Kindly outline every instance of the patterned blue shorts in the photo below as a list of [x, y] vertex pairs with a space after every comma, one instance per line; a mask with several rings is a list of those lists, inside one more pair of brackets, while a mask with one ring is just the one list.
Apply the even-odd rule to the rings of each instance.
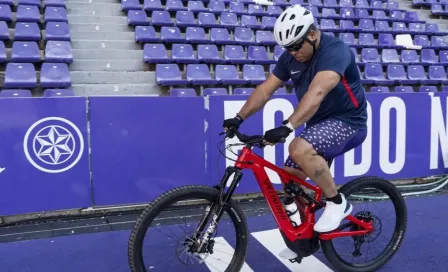
[[[354, 129], [348, 124], [342, 121], [333, 119], [328, 119], [321, 122], [305, 128], [306, 129], [297, 136], [302, 138], [311, 144], [317, 153], [323, 157], [327, 162], [340, 155], [350, 150], [363, 143], [367, 135], [367, 129]], [[285, 166], [286, 166], [302, 170], [289, 156], [285, 162]]]

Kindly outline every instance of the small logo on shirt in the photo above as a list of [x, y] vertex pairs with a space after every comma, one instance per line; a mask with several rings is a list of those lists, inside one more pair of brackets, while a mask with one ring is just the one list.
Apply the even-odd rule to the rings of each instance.
[[291, 71], [292, 76], [293, 75], [301, 72], [299, 71]]

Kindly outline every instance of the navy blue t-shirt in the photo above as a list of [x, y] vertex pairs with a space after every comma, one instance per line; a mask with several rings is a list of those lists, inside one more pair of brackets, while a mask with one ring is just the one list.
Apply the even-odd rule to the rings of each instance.
[[323, 100], [316, 114], [307, 122], [307, 126], [311, 125], [328, 118], [334, 118], [348, 123], [355, 128], [365, 128], [367, 119], [367, 103], [365, 97], [365, 91], [361, 81], [359, 71], [356, 63], [354, 54], [348, 46], [338, 38], [321, 33], [321, 42], [312, 60], [305, 63], [298, 62], [288, 51], [283, 52], [278, 61], [272, 73], [282, 81], [287, 81], [291, 79], [295, 87], [296, 94], [299, 101], [306, 93], [313, 79], [318, 72], [328, 70], [334, 71], [341, 75], [341, 81], [327, 95]]

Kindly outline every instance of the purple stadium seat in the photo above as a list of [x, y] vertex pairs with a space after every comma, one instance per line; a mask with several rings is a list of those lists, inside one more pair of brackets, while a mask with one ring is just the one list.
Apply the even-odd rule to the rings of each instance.
[[276, 45], [277, 43], [274, 38], [273, 32], [271, 31], [256, 30], [256, 33], [255, 38], [256, 42], [260, 43], [264, 45]]
[[407, 79], [407, 78], [404, 66], [400, 64], [389, 64], [387, 67], [387, 75], [388, 79], [393, 80], [397, 83], [401, 83], [408, 80]]
[[[221, 14], [221, 13], [226, 11], [225, 5], [224, 1], [212, 0], [211, 0], [208, 5], [209, 11], [215, 14]], [[231, 2], [230, 5], [231, 6], [234, 2]]]
[[294, 5], [298, 4], [303, 5], [305, 3], [304, 0], [291, 0], [288, 2], [292, 5]]
[[425, 33], [426, 31], [428, 35], [435, 34], [439, 32], [440, 31], [439, 29], [439, 25], [436, 23], [426, 23], [425, 26]]
[[356, 44], [355, 37], [354, 38], [354, 33], [340, 33], [338, 37], [339, 37], [339, 39], [345, 43], [352, 45], [352, 44]]
[[262, 27], [260, 23], [258, 21], [256, 16], [248, 15], [241, 15], [241, 26], [253, 29], [261, 29]]
[[394, 92], [414, 92], [414, 90], [412, 86], [397, 86], [394, 88]]
[[[143, 7], [144, 10], [147, 11], [162, 11], [166, 9], [162, 6], [162, 4], [160, 0], [144, 0]], [[141, 9], [140, 7], [139, 9]]]
[[236, 27], [234, 31], [234, 39], [238, 44], [245, 45], [256, 45], [255, 38], [252, 29], [245, 27]]
[[65, 7], [65, 0], [44, 0], [45, 4], [43, 5], [46, 7]]
[[177, 11], [176, 14], [175, 18], [176, 22], [176, 26], [183, 27], [188, 27], [192, 26], [193, 27], [197, 26], [194, 15], [192, 11]]
[[392, 25], [392, 29], [391, 33], [402, 34], [404, 33], [408, 33], [408, 30], [406, 24], [402, 22], [393, 22]]
[[350, 48], [353, 53], [355, 57], [355, 61], [358, 62], [360, 61], [359, 58], [357, 51], [357, 49], [353, 47], [350, 47]]
[[424, 81], [428, 79], [425, 72], [424, 67], [421, 65], [409, 65], [407, 68], [407, 73], [409, 80], [420, 81]]
[[216, 95], [228, 95], [227, 89], [225, 88], [205, 88], [203, 91], [203, 95], [205, 96]]
[[26, 62], [32, 63], [39, 62], [41, 61], [41, 57], [39, 51], [39, 47], [37, 43], [33, 41], [29, 42], [15, 41], [12, 46], [11, 61], [20, 63], [21, 62], [25, 63]]
[[46, 29], [45, 36], [46, 40], [71, 41], [70, 35], [70, 31], [69, 28], [68, 23], [64, 22], [47, 22], [46, 25]]
[[229, 12], [235, 14], [235, 15], [239, 15], [246, 14], [245, 7], [244, 3], [242, 2], [231, 1], [229, 4]]
[[437, 92], [437, 87], [435, 86], [420, 86], [418, 90], [420, 92]]
[[430, 40], [429, 40], [427, 35], [415, 35], [414, 38], [414, 44], [416, 45], [420, 45], [424, 47], [429, 46], [430, 46]]
[[380, 56], [377, 48], [362, 48], [361, 53], [361, 61], [364, 62], [380, 62]]
[[349, 32], [359, 32], [359, 30], [358, 28], [354, 26], [354, 22], [351, 20], [340, 20], [339, 24], [339, 28], [329, 29], [329, 31]]
[[23, 5], [19, 5], [17, 8], [16, 17], [16, 21], [19, 22], [33, 22], [40, 23], [41, 21], [40, 14], [39, 10], [37, 6]]
[[208, 12], [200, 12], [198, 15], [198, 22], [199, 26], [206, 28], [220, 27], [220, 23], [216, 21], [216, 17], [215, 14]]
[[46, 89], [44, 92], [44, 97], [70, 97], [75, 96], [74, 91], [70, 88], [66, 88], [68, 89]]
[[49, 63], [47, 62], [42, 64], [41, 68], [40, 79], [40, 85], [44, 88], [66, 88], [71, 86], [71, 82], [69, 69], [67, 63]]
[[173, 44], [172, 47], [172, 58], [175, 62], [180, 63], [199, 63], [199, 61], [196, 56], [194, 52], [193, 47], [191, 44]]
[[186, 71], [186, 78], [188, 82], [193, 84], [196, 85], [203, 85], [216, 84], [217, 81], [211, 77], [211, 74], [209, 68], [207, 64], [187, 64]]
[[403, 12], [398, 10], [390, 10], [389, 17], [394, 20], [402, 20], [404, 19], [403, 15], [404, 16]]
[[165, 7], [167, 11], [172, 11], [187, 10], [187, 7], [184, 7], [184, 6], [181, 0], [166, 0], [166, 2]]
[[135, 29], [134, 38], [136, 42], [141, 43], [150, 43], [159, 42], [160, 40], [155, 31], [154, 27], [152, 26], [136, 26]]
[[422, 34], [432, 34], [430, 33], [424, 33], [425, 31], [424, 24], [420, 23], [416, 23], [415, 22], [407, 24], [409, 25], [409, 32], [422, 32]]
[[210, 39], [213, 43], [220, 44], [233, 44], [236, 42], [235, 41], [231, 39], [228, 29], [224, 28], [211, 28], [210, 33]]
[[393, 35], [390, 33], [380, 33], [378, 37], [378, 44], [384, 47], [394, 47], [395, 45], [395, 41]]
[[352, 0], [340, 0], [339, 6], [340, 5], [342, 7], [354, 7]]
[[159, 43], [157, 44], [150, 44], [148, 43], [144, 45], [143, 55], [144, 53], [144, 61], [147, 63], [169, 63], [173, 62], [171, 58], [169, 57], [166, 49], [164, 44]]
[[39, 26], [35, 23], [25, 23], [21, 22], [17, 23], [16, 23], [14, 36], [14, 40], [19, 41], [40, 41], [41, 39], [41, 32]]
[[268, 15], [270, 14], [263, 10], [263, 6], [256, 4], [248, 4], [247, 10], [250, 15], [261, 16]]
[[439, 62], [445, 64], [447, 64], [448, 62], [448, 50], [440, 50], [439, 53]]
[[361, 33], [360, 32], [358, 41], [360, 45], [367, 45], [367, 46], [371, 45], [375, 45], [377, 44], [372, 33]]
[[276, 63], [275, 59], [270, 59], [267, 52], [266, 47], [262, 46], [249, 46], [247, 52], [248, 57], [247, 58], [256, 64], [267, 64]]
[[321, 19], [320, 24], [320, 28], [323, 30], [328, 30], [333, 31], [337, 29], [339, 29], [336, 25], [334, 20], [332, 19]]
[[366, 0], [356, 0], [355, 5], [356, 8], [369, 8], [370, 6], [368, 1]]
[[0, 41], [0, 62], [5, 62], [7, 60], [6, 49], [5, 45], [3, 41]]
[[448, 86], [444, 86], [442, 89], [442, 92], [447, 92], [448, 90]]
[[355, 17], [358, 18], [370, 18], [369, 11], [367, 9], [363, 8], [357, 8], [359, 9], [355, 9]]
[[224, 63], [227, 62], [221, 58], [217, 47], [215, 44], [199, 44], [198, 47], [198, 52], [197, 54], [198, 60], [204, 63], [213, 63], [217, 64]]
[[400, 62], [400, 58], [396, 49], [382, 49], [381, 57], [381, 61], [387, 63], [391, 63]]
[[389, 30], [389, 23], [386, 21], [377, 20], [376, 22], [375, 20], [375, 31], [378, 32], [388, 32]]
[[[339, 16], [334, 8], [328, 8], [324, 7], [323, 9], [322, 7], [322, 14], [321, 16], [328, 19], [335, 19], [339, 18]], [[341, 16], [342, 14], [342, 9], [341, 11]]]
[[383, 10], [373, 10], [372, 14], [372, 18], [378, 20], [383, 20], [389, 18], [386, 15], [385, 11]]
[[375, 27], [372, 19], [360, 19], [359, 21], [359, 25], [358, 29], [360, 29], [364, 32], [367, 32], [374, 31]]
[[236, 28], [234, 27], [239, 26], [239, 22], [236, 14], [227, 12], [223, 12], [220, 16], [220, 24], [225, 27], [231, 29]]
[[141, 10], [141, 5], [139, 1], [140, 0], [121, 0], [121, 9], [122, 11], [135, 10]]
[[418, 55], [416, 51], [416, 50], [405, 49], [401, 51], [401, 62], [408, 63], [418, 63], [419, 61]]
[[152, 20], [151, 24], [155, 26], [174, 26], [174, 24], [171, 19], [171, 17], [168, 11], [164, 10], [153, 10], [151, 16], [151, 20]]
[[147, 16], [146, 12], [142, 10], [129, 10], [127, 14], [127, 24], [131, 26], [145, 25], [149, 25], [150, 23]]
[[187, 27], [185, 37], [186, 37], [186, 41], [193, 44], [202, 43], [210, 43], [211, 41], [206, 36], [204, 28], [198, 27]]
[[247, 83], [247, 81], [239, 77], [239, 73], [234, 65], [216, 65], [215, 70], [215, 77], [218, 82], [218, 83], [225, 84], [242, 84]]
[[445, 71], [445, 67], [440, 65], [430, 65], [428, 69], [428, 76], [430, 80], [426, 83], [431, 84], [444, 84], [448, 83], [447, 72]]
[[26, 89], [4, 89], [0, 91], [0, 97], [32, 97], [31, 91]]
[[11, 7], [9, 5], [1, 4], [0, 7], [0, 20], [8, 22], [12, 20], [12, 16]]
[[177, 27], [171, 27], [163, 26], [161, 27], [160, 36], [161, 40], [168, 43], [181, 43], [186, 41], [184, 37], [182, 35], [179, 28]]
[[68, 22], [68, 19], [66, 9], [61, 7], [48, 7], [46, 8], [45, 9], [44, 16], [44, 20], [47, 22], [53, 21], [54, 22]]
[[370, 90], [371, 93], [385, 93], [389, 92], [389, 87], [385, 86], [373, 86], [375, 87], [371, 87]]
[[368, 80], [372, 80], [376, 83], [381, 85], [389, 85], [394, 83], [394, 81], [386, 78], [383, 71], [382, 65], [379, 63], [367, 63], [365, 67], [365, 71], [364, 74], [366, 79]]
[[387, 4], [387, 9], [391, 10], [398, 9], [399, 7], [399, 6], [398, 2], [396, 2], [388, 1]]
[[41, 2], [40, 0], [18, 0], [17, 3], [17, 5], [25, 5], [40, 6]]
[[243, 47], [240, 45], [225, 45], [224, 48], [224, 59], [233, 64], [240, 64], [249, 63], [249, 62], [246, 57]]
[[192, 97], [197, 96], [195, 90], [192, 88], [174, 88], [170, 90], [170, 96], [179, 97]]
[[201, 1], [195, 1], [190, 0], [187, 4], [187, 9], [191, 11], [196, 13], [199, 12], [205, 12], [209, 10], [204, 7], [204, 3]]
[[282, 55], [285, 50], [283, 47], [276, 45], [274, 48], [274, 60], [277, 61], [278, 61], [279, 57]]
[[37, 85], [37, 80], [35, 68], [32, 63], [11, 63], [11, 62], [6, 65], [5, 73], [5, 77], [4, 88], [35, 88]]
[[[448, 49], [448, 44], [445, 42], [443, 37], [437, 36], [432, 36], [431, 39], [431, 46], [435, 48], [443, 47], [447, 47]], [[4, 31], [0, 31], [1, 34]]]
[[267, 7], [267, 13], [271, 16], [276, 16], [278, 17], [283, 11], [283, 9], [279, 6], [273, 5], [271, 5]]
[[244, 64], [243, 67], [243, 78], [247, 81], [248, 81], [252, 84], [260, 84], [264, 81], [266, 80], [264, 69], [262, 65], [254, 64], [256, 65], [248, 64]]
[[270, 64], [269, 67], [269, 73], [272, 73], [276, 66], [276, 64]]
[[419, 20], [418, 13], [415, 11], [414, 11], [409, 10], [405, 12], [405, 15], [404, 19], [408, 21], [417, 21]]
[[420, 53], [420, 58], [422, 63], [428, 63], [433, 64], [438, 62], [436, 53], [434, 49], [422, 49]]
[[188, 82], [184, 79], [182, 79], [181, 73], [178, 64], [156, 64], [155, 75], [156, 79], [156, 83], [163, 86], [176, 85], [184, 85]]
[[46, 43], [45, 52], [45, 61], [49, 62], [53, 62], [58, 63], [56, 62], [72, 63], [73, 61], [73, 57], [72, 50], [70, 42], [64, 41], [49, 41]]
[[261, 21], [261, 25], [263, 29], [268, 29], [266, 30], [273, 29], [277, 18], [276, 17], [268, 16], [263, 16]]
[[247, 95], [251, 94], [254, 90], [254, 88], [235, 88], [233, 92], [234, 95]]

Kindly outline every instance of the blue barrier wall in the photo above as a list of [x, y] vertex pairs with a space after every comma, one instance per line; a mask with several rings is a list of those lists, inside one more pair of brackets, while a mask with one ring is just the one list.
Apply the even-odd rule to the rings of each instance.
[[[2, 193], [0, 200], [0, 214], [5, 215], [104, 205], [116, 205], [148, 202], [163, 192], [179, 185], [192, 184], [216, 184], [231, 161], [219, 155], [217, 145], [223, 138], [217, 134], [222, 131], [222, 119], [235, 115], [248, 96], [213, 96], [184, 98], [162, 97], [101, 97], [51, 98], [0, 98], [0, 178]], [[337, 184], [341, 184], [360, 175], [375, 175], [390, 179], [414, 178], [446, 173], [448, 165], [447, 93], [372, 94], [368, 93], [370, 131], [364, 145], [337, 158], [331, 168]], [[282, 120], [292, 113], [297, 103], [295, 95], [277, 95], [272, 98], [265, 107], [242, 125], [241, 132], [248, 134], [259, 134], [280, 124]], [[286, 157], [287, 144], [255, 151], [270, 161], [281, 165]], [[236, 193], [247, 193], [260, 191], [252, 174], [247, 171]], [[268, 172], [273, 183], [277, 186], [281, 180], [274, 174]], [[230, 151], [225, 151], [229, 158], [235, 157]], [[286, 143], [294, 139], [291, 134]], [[237, 140], [232, 138], [227, 144]]]

